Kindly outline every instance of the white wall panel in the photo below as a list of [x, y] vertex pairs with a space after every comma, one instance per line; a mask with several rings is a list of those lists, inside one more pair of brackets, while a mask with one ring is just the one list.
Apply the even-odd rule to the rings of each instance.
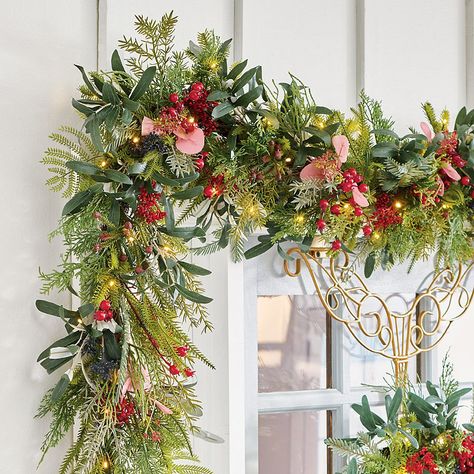
[[[115, 0], [106, 2], [101, 0], [102, 5], [106, 3], [106, 7], [101, 9], [106, 15], [106, 31], [101, 40], [106, 43], [101, 45], [101, 50], [106, 52], [106, 57], [101, 59], [101, 63], [109, 65], [110, 55], [117, 46], [117, 41], [124, 36], [134, 35], [133, 24], [135, 15], [141, 15], [159, 19], [164, 14], [173, 11], [179, 18], [176, 34], [176, 48], [181, 49], [187, 47], [190, 40], [195, 40], [196, 34], [205, 29], [213, 29], [223, 40], [233, 37], [234, 9], [233, 0], [202, 0], [198, 3], [190, 0], [183, 0], [179, 2], [168, 0], [159, 1], [151, 0], [138, 0], [132, 2], [128, 0]], [[104, 23], [104, 17], [100, 21]]]
[[[15, 474], [34, 473], [40, 456], [40, 446], [50, 420], [38, 421], [33, 418], [43, 394], [54, 382], [56, 377], [49, 376], [36, 362], [37, 355], [64, 331], [56, 318], [40, 316], [34, 305], [34, 299], [39, 296], [38, 266], [47, 271], [59, 262], [60, 242], [48, 243], [47, 234], [55, 228], [63, 206], [59, 196], [48, 191], [43, 184], [48, 173], [39, 162], [46, 147], [50, 145], [49, 134], [64, 123], [75, 123], [75, 115], [70, 104], [70, 99], [80, 81], [80, 75], [72, 63], [84, 64], [88, 68], [94, 68], [96, 55], [96, 6], [94, 1], [79, 0], [68, 2], [53, 0], [38, 2], [22, 0], [3, 5], [0, 32], [0, 81], [2, 92], [2, 113], [0, 117], [3, 168], [1, 189], [2, 209], [0, 288], [0, 308], [2, 331], [0, 342], [0, 371], [1, 377], [0, 404], [2, 411], [0, 434], [0, 472]], [[70, 438], [66, 440], [56, 451], [51, 451], [38, 473], [50, 474], [56, 472]]]
[[365, 64], [364, 80], [367, 93], [376, 98], [383, 100], [384, 108], [396, 121], [399, 129], [405, 131], [410, 124], [418, 127], [423, 117], [420, 105], [423, 101], [430, 100], [436, 108], [448, 107], [455, 115], [466, 99], [466, 77], [465, 2], [461, 0], [416, 0], [383, 1], [377, 0], [365, 0], [365, 46], [364, 50]]
[[242, 0], [242, 56], [249, 59], [249, 63], [253, 65], [259, 64], [263, 66], [264, 80], [269, 81], [274, 78], [277, 82], [288, 81], [288, 71], [297, 76], [311, 88], [316, 101], [322, 105], [347, 110], [355, 104], [356, 92], [356, 25], [355, 0], [339, 0], [325, 1], [303, 0], [296, 2], [268, 0]]

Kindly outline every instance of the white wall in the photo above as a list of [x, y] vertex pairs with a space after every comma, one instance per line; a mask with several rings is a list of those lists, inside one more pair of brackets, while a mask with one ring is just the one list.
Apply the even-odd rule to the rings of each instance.
[[[0, 403], [2, 414], [0, 424], [0, 472], [15, 474], [34, 473], [39, 459], [39, 448], [49, 423], [33, 419], [41, 397], [54, 381], [35, 362], [38, 354], [58, 336], [62, 334], [63, 329], [54, 318], [39, 315], [34, 306], [34, 301], [39, 294], [38, 266], [49, 269], [57, 263], [61, 247], [59, 242], [48, 244], [47, 235], [55, 226], [62, 206], [59, 198], [46, 190], [44, 184], [47, 172], [39, 162], [43, 151], [49, 144], [48, 135], [64, 122], [74, 122], [75, 116], [69, 102], [80, 79], [73, 62], [94, 68], [96, 59], [96, 7], [93, 1], [65, 2], [61, 0], [50, 0], [39, 2], [20, 0], [15, 2], [3, 2], [0, 31], [0, 81], [2, 93], [0, 123], [2, 142], [2, 182], [0, 191], [2, 203], [0, 290], [1, 335], [0, 340], [0, 370], [1, 378]], [[38, 472], [46, 474], [56, 473], [67, 442], [50, 455]]]
[[[47, 135], [61, 124], [75, 120], [69, 101], [80, 79], [72, 64], [78, 63], [94, 69], [98, 50], [100, 66], [107, 67], [110, 55], [120, 37], [133, 31], [133, 14], [158, 17], [173, 8], [181, 19], [177, 33], [177, 44], [181, 47], [201, 29], [212, 27], [224, 38], [235, 36], [237, 57], [248, 57], [252, 64], [263, 64], [265, 77], [284, 81], [289, 70], [311, 85], [315, 96], [321, 104], [346, 110], [355, 104], [359, 87], [365, 87], [368, 93], [383, 100], [388, 112], [402, 125], [418, 124], [422, 117], [418, 104], [429, 98], [437, 107], [448, 106], [455, 112], [472, 94], [465, 78], [474, 76], [465, 37], [473, 38], [472, 24], [465, 20], [466, 6], [464, 0], [301, 0], [295, 3], [284, 0], [212, 0], [190, 1], [115, 0], [25, 1], [8, 2], [3, 0], [0, 34], [0, 83], [3, 91], [0, 124], [2, 132], [4, 173], [1, 195], [3, 199], [2, 252], [0, 303], [3, 334], [0, 340], [0, 372], [3, 378], [0, 400], [3, 415], [0, 431], [1, 472], [25, 474], [35, 472], [39, 446], [47, 425], [32, 418], [40, 397], [52, 381], [35, 363], [37, 353], [62, 330], [56, 322], [38, 315], [33, 305], [38, 292], [37, 267], [51, 268], [56, 264], [60, 248], [59, 243], [48, 244], [46, 235], [53, 228], [60, 213], [61, 201], [42, 186], [47, 173], [38, 163], [42, 152], [49, 143]], [[196, 340], [216, 364], [218, 371], [199, 370], [199, 393], [207, 409], [201, 425], [225, 438], [227, 444], [218, 446], [195, 442], [203, 461], [219, 474], [241, 474], [244, 451], [243, 399], [241, 390], [244, 384], [242, 265], [229, 263], [226, 253], [199, 260], [216, 272], [206, 280], [209, 295], [216, 297], [210, 311], [216, 328], [214, 335], [196, 335]], [[49, 457], [40, 472], [54, 473], [64, 446]], [[97, 18], [99, 26], [98, 43], [96, 33]]]

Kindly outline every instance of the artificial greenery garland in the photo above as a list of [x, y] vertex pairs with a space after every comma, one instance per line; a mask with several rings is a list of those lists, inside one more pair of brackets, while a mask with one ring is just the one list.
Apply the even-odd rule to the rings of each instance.
[[[308, 88], [292, 75], [290, 82], [268, 87], [263, 83], [261, 67], [248, 68], [245, 60], [228, 67], [229, 41], [222, 42], [211, 31], [202, 32], [184, 53], [172, 50], [176, 17], [169, 13], [159, 21], [136, 17], [137, 38], [123, 38], [119, 47], [129, 55], [124, 65], [117, 50], [112, 54], [111, 71], [87, 73], [79, 66], [84, 82], [73, 105], [85, 120], [81, 131], [67, 126], [51, 137], [57, 144], [47, 150], [43, 161], [53, 174], [47, 184], [68, 198], [56, 235], [62, 235], [66, 250], [59, 270], [42, 275], [44, 292], [69, 291], [84, 303], [74, 311], [40, 299], [38, 310], [62, 318], [68, 334], [41, 353], [39, 360], [48, 372], [69, 368], [43, 400], [39, 415], [52, 414], [52, 424], [43, 446], [43, 452], [56, 445], [79, 416], [80, 432], [61, 468], [60, 473], [209, 472], [193, 462], [189, 432], [202, 433], [194, 426], [201, 409], [193, 391], [194, 361], [212, 365], [190, 341], [186, 327], [211, 329], [204, 305], [210, 302], [197, 279], [209, 271], [185, 261], [191, 238], [201, 241], [192, 251], [204, 255], [229, 245], [236, 260], [243, 257], [246, 237], [258, 228], [267, 228], [258, 245], [245, 253], [250, 258], [288, 239], [308, 248], [314, 236], [321, 236], [336, 253], [342, 247], [364, 261], [367, 276], [379, 265], [385, 268], [403, 260], [418, 261], [436, 252], [438, 265], [472, 258], [471, 235], [472, 220], [470, 178], [474, 178], [473, 135], [474, 113], [461, 109], [452, 132], [448, 130], [449, 117], [445, 110], [438, 119], [429, 103], [423, 105], [430, 124], [399, 138], [377, 102], [362, 94], [360, 104], [350, 117], [316, 104]], [[182, 225], [190, 217], [196, 218], [192, 225]]]

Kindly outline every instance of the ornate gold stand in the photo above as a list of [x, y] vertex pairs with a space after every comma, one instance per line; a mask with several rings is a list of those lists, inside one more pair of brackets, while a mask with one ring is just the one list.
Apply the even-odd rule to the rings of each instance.
[[[455, 271], [447, 268], [435, 274], [425, 288], [418, 293], [405, 312], [395, 312], [390, 309], [389, 301], [370, 291], [351, 263], [348, 254], [342, 251], [338, 257], [326, 257], [326, 247], [314, 247], [306, 254], [296, 247], [288, 250], [289, 259], [284, 262], [285, 272], [290, 276], [295, 277], [301, 275], [301, 262], [306, 266], [317, 294], [329, 315], [345, 325], [356, 340], [369, 351], [383, 356], [393, 361], [396, 380], [401, 383], [406, 380], [408, 363], [410, 358], [434, 348], [444, 337], [453, 321], [465, 313], [472, 301], [474, 292], [466, 289], [466, 282], [474, 263], [464, 266], [460, 262]], [[375, 303], [378, 309], [368, 308]]]

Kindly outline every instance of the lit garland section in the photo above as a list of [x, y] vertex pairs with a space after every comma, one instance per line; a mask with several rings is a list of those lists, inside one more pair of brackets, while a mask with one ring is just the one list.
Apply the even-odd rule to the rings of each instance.
[[54, 142], [42, 160], [52, 174], [47, 185], [67, 198], [56, 235], [63, 237], [65, 249], [59, 269], [41, 275], [45, 295], [54, 290], [69, 292], [81, 299], [81, 307], [71, 310], [45, 300], [37, 301], [38, 310], [61, 319], [67, 334], [44, 351], [37, 359], [48, 372], [63, 371], [58, 384], [45, 395], [39, 414], [53, 416], [43, 447], [44, 454], [66, 434], [76, 419], [80, 420], [79, 434], [61, 468], [60, 473], [209, 472], [196, 464], [189, 437], [191, 433], [215, 441], [219, 438], [196, 427], [201, 410], [193, 389], [197, 361], [213, 367], [189, 338], [190, 329], [211, 330], [205, 306], [212, 300], [204, 294], [199, 278], [210, 273], [189, 261], [191, 239], [195, 255], [208, 254], [229, 246], [235, 259], [243, 258], [247, 236], [258, 229], [266, 229], [257, 246], [244, 253], [249, 258], [267, 250], [289, 240], [307, 250], [316, 235], [325, 241], [333, 251], [351, 251], [364, 263], [367, 276], [379, 265], [386, 269], [403, 260], [418, 261], [436, 252], [438, 265], [473, 258], [471, 245], [474, 112], [460, 111], [451, 130], [446, 110], [438, 118], [429, 102], [423, 106], [428, 122], [404, 137], [396, 135], [393, 122], [383, 114], [379, 103], [364, 95], [350, 117], [315, 103], [309, 89], [295, 77], [272, 88], [264, 84], [261, 66], [249, 68], [246, 60], [232, 65], [227, 64], [230, 41], [222, 41], [207, 29], [184, 51], [172, 51], [176, 18], [170, 13], [158, 21], [136, 16], [137, 38], [125, 38], [118, 43], [126, 58], [113, 51], [110, 71], [88, 72], [78, 66], [84, 82], [72, 104], [85, 121], [80, 131], [68, 126], [50, 136]]

